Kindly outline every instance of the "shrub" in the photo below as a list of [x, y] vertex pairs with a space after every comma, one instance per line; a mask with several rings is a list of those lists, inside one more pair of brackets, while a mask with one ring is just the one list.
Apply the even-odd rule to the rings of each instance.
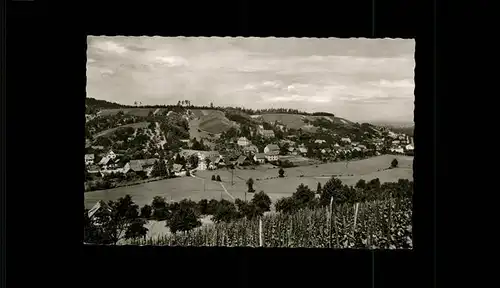
[[217, 181], [221, 182], [221, 180], [220, 175], [217, 175], [216, 180]]
[[212, 175], [211, 179], [212, 181], [216, 181], [216, 176], [214, 175]]

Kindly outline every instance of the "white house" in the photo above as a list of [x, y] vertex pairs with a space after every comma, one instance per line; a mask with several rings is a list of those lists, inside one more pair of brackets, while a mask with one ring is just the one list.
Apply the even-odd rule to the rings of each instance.
[[93, 154], [86, 154], [85, 157], [85, 164], [88, 165], [89, 165], [93, 164], [95, 159], [95, 155]]
[[319, 144], [327, 143], [326, 142], [326, 140], [318, 139], [317, 140], [316, 139], [314, 143]]
[[251, 142], [245, 137], [240, 137], [237, 142], [238, 145], [241, 146], [246, 146], [251, 144]]
[[306, 149], [308, 148], [303, 147], [299, 147], [299, 152], [303, 154], [306, 154], [308, 150]]
[[264, 153], [268, 154], [269, 153], [274, 152], [278, 152], [279, 155], [279, 149], [278, 145], [274, 144], [268, 144], [264, 149]]
[[274, 131], [272, 130], [261, 130], [261, 132], [262, 136], [267, 138], [271, 138], [275, 137]]
[[392, 144], [396, 144], [394, 145], [400, 144], [400, 141], [398, 140], [394, 140], [393, 139]]
[[114, 160], [116, 158], [116, 154], [111, 150], [107, 153], [106, 157], [107, 157], [112, 160]]
[[269, 153], [265, 153], [265, 156], [268, 161], [278, 161], [279, 159], [279, 153], [275, 151], [270, 151]]
[[341, 141], [345, 143], [351, 143], [351, 139], [348, 137], [344, 137], [340, 139], [342, 140]]
[[402, 147], [399, 147], [395, 148], [391, 148], [390, 151], [393, 152], [397, 153], [404, 154], [404, 149]]
[[410, 144], [409, 144], [405, 146], [405, 149], [408, 151], [413, 151], [414, 150], [414, 146]]

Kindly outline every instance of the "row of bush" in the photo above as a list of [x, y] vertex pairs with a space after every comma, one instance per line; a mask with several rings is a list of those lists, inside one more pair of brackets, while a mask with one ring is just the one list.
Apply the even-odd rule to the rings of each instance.
[[236, 221], [207, 226], [192, 231], [146, 239], [134, 239], [129, 243], [143, 245], [194, 246], [265, 247], [344, 248], [399, 249], [409, 249], [413, 248], [412, 237], [412, 208], [411, 199], [407, 198], [399, 201], [395, 199], [360, 203], [358, 207], [347, 204], [335, 207], [332, 212], [325, 208], [302, 209], [290, 214], [276, 213], [261, 217], [261, 227], [258, 219], [249, 220], [245, 218]]
[[[201, 226], [201, 215], [212, 215], [212, 220], [217, 223], [229, 223], [243, 219], [250, 221], [262, 216], [266, 212], [271, 210], [271, 199], [262, 190], [253, 196], [252, 201], [244, 201], [237, 199], [234, 203], [226, 200], [208, 200], [204, 199], [197, 202], [185, 200], [175, 203], [169, 203], [162, 197], [155, 197], [150, 205], [146, 205], [139, 210], [138, 206], [134, 204], [130, 196], [123, 197], [115, 201], [109, 201], [107, 205], [111, 210], [101, 209], [94, 217], [94, 221], [86, 220], [86, 241], [96, 243], [116, 243], [122, 238], [137, 238], [144, 237], [148, 231], [139, 223], [149, 220], [166, 221], [166, 225], [172, 233], [181, 232], [187, 232]], [[289, 215], [297, 213], [305, 209], [322, 210], [330, 205], [337, 206], [371, 202], [390, 201], [394, 200], [398, 203], [411, 200], [413, 192], [413, 185], [411, 181], [401, 179], [397, 182], [380, 184], [379, 179], [374, 179], [368, 182], [361, 180], [354, 187], [345, 185], [338, 179], [332, 177], [322, 188], [319, 183], [315, 193], [302, 183], [291, 197], [279, 199], [275, 204], [276, 211], [283, 215]], [[98, 226], [94, 225], [96, 221], [103, 224]], [[249, 191], [253, 183], [249, 183]], [[86, 209], [84, 217], [88, 217]], [[394, 208], [399, 211], [401, 206]], [[121, 230], [117, 232], [119, 226]]]

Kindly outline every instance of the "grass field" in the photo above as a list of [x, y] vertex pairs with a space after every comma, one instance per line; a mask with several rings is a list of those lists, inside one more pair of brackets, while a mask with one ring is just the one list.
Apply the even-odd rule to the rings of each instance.
[[[273, 203], [279, 198], [291, 196], [300, 184], [308, 185], [314, 191], [319, 181], [323, 186], [332, 175], [336, 175], [344, 184], [353, 185], [360, 179], [370, 180], [378, 177], [381, 182], [396, 182], [399, 178], [413, 180], [412, 157], [384, 155], [367, 159], [350, 162], [347, 168], [345, 162], [332, 163], [284, 169], [286, 178], [278, 178], [278, 168], [271, 168], [267, 165], [260, 166], [253, 170], [234, 169], [233, 185], [231, 185], [231, 172], [225, 169], [213, 171], [197, 171], [196, 176], [205, 180], [205, 187], [202, 180], [192, 177], [186, 177], [162, 180], [137, 185], [90, 192], [85, 193], [85, 207], [90, 208], [99, 200], [115, 200], [130, 193], [135, 203], [142, 207], [146, 204], [151, 204], [152, 199], [156, 196], [162, 196], [168, 200], [177, 201], [187, 198], [197, 201], [201, 199], [224, 199], [232, 201], [231, 197], [224, 191], [221, 184], [210, 180], [212, 175], [219, 175], [224, 186], [231, 195], [236, 198], [244, 199], [247, 188], [246, 182], [249, 177], [254, 179], [254, 188], [257, 192], [263, 190], [269, 195]], [[393, 158], [398, 159], [399, 168], [386, 170]], [[247, 200], [251, 200], [252, 194], [247, 193]], [[302, 173], [305, 177], [299, 177]]]
[[94, 205], [100, 200], [108, 201], [115, 200], [128, 194], [132, 197], [133, 201], [141, 207], [146, 204], [151, 204], [152, 199], [156, 196], [164, 197], [168, 200], [177, 201], [184, 199], [190, 199], [194, 201], [198, 201], [202, 199], [215, 199], [220, 200], [222, 194], [222, 199], [233, 200], [224, 191], [219, 183], [209, 181], [205, 181], [205, 188], [202, 180], [191, 177], [181, 177], [177, 178], [163, 180], [136, 185], [116, 188], [106, 190], [94, 191], [85, 193], [85, 207], [90, 209]]
[[302, 129], [307, 128], [305, 123], [304, 123], [303, 119], [313, 120], [321, 118], [325, 118], [338, 124], [353, 124], [353, 122], [347, 120], [342, 118], [337, 117], [321, 116], [307, 116], [295, 114], [263, 114], [254, 118], [259, 118], [266, 122], [270, 122], [279, 121], [285, 125], [289, 128], [297, 129], [302, 128]]
[[135, 129], [142, 128], [147, 128], [149, 124], [148, 122], [137, 122], [139, 123], [135, 123], [123, 125], [119, 127], [112, 128], [104, 131], [102, 131], [93, 136], [95, 138], [99, 137], [108, 136], [118, 129], [121, 128], [131, 127]]

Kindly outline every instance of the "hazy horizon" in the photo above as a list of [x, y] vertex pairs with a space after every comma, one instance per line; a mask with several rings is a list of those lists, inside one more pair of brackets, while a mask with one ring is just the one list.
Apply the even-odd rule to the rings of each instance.
[[276, 108], [290, 108], [308, 112], [329, 112], [352, 121], [363, 122], [413, 123], [414, 97], [414, 39], [365, 39], [361, 38], [341, 39], [290, 38], [192, 37], [128, 37], [124, 36], [106, 37], [89, 36], [87, 55], [87, 97], [133, 106], [135, 100], [145, 105], [172, 105], [181, 100], [190, 100], [193, 105], [209, 105], [211, 101], [217, 106], [235, 106], [255, 109]]

